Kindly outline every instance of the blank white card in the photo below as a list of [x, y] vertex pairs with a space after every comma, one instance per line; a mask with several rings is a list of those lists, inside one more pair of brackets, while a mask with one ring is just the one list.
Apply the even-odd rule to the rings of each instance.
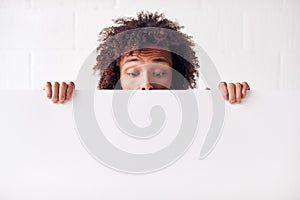
[[[74, 101], [63, 105], [54, 105], [45, 98], [42, 91], [3, 91], [0, 94], [0, 199], [29, 199], [33, 200], [50, 199], [179, 199], [247, 199], [280, 200], [284, 199], [295, 200], [300, 199], [300, 103], [300, 91], [251, 91], [246, 101], [239, 105], [231, 105], [225, 102], [221, 130], [216, 141], [208, 141], [212, 121], [214, 117], [220, 117], [215, 108], [212, 99], [211, 91], [193, 91], [196, 101], [181, 102], [177, 96], [177, 92], [184, 96], [185, 91], [138, 91], [130, 96], [126, 103], [113, 104], [113, 98], [119, 98], [111, 91], [97, 91], [87, 103], [92, 103], [94, 111], [85, 114], [85, 104], [80, 102], [87, 98], [85, 91], [77, 90], [74, 96]], [[103, 149], [103, 159], [96, 156], [85, 142], [86, 133], [93, 130], [85, 130], [85, 123], [89, 123], [93, 120], [97, 122], [97, 126], [110, 145], [128, 155], [140, 156], [140, 160], [131, 160], [131, 157], [118, 157], [103, 146], [98, 147]], [[153, 162], [148, 156], [168, 148], [176, 139], [183, 120], [187, 123], [197, 122], [197, 130], [182, 129], [184, 138], [194, 130], [192, 139], [184, 152], [180, 153], [182, 147], [173, 147], [180, 155], [170, 163], [167, 157], [158, 156], [153, 158]], [[199, 159], [200, 153], [206, 142], [214, 143], [205, 158]], [[146, 131], [134, 132], [150, 126], [156, 122], [161, 128]], [[183, 115], [186, 106], [193, 106], [195, 110], [187, 111], [198, 115], [189, 114]], [[126, 113], [118, 113], [124, 104]], [[157, 110], [151, 116], [151, 109], [156, 106]], [[99, 141], [93, 140], [93, 145], [97, 146]], [[183, 105], [192, 102], [198, 102], [193, 105]], [[188, 121], [185, 116], [193, 116]], [[146, 163], [141, 162], [144, 158]]]

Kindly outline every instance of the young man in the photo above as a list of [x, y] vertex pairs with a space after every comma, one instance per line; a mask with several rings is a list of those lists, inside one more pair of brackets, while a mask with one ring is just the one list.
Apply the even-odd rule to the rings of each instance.
[[[190, 37], [179, 30], [184, 27], [175, 22], [166, 19], [163, 14], [144, 12], [139, 12], [136, 18], [119, 18], [114, 20], [115, 26], [104, 28], [100, 33], [100, 43], [97, 49], [99, 53], [96, 64], [93, 68], [95, 72], [99, 72], [100, 78], [98, 84], [98, 89], [150, 90], [159, 89], [192, 89], [197, 88], [197, 79], [199, 76], [198, 68], [200, 67], [195, 52], [192, 47], [196, 46]], [[47, 98], [51, 99], [54, 104], [63, 103], [70, 100], [75, 88], [73, 81], [68, 84], [64, 82], [51, 84], [51, 82], [47, 82], [43, 88], [45, 91]], [[220, 82], [219, 88], [225, 100], [227, 100], [232, 104], [241, 102], [246, 96], [247, 92], [250, 88], [247, 82], [239, 83], [232, 83]]]

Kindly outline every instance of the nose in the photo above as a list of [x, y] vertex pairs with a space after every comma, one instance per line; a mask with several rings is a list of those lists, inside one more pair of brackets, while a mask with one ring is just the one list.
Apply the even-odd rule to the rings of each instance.
[[151, 83], [147, 82], [148, 83], [145, 83], [140, 86], [140, 90], [150, 90], [154, 89], [153, 85]]
[[138, 89], [141, 90], [152, 90], [154, 89], [154, 85], [151, 83], [151, 79], [150, 75], [151, 76], [149, 71], [146, 71], [140, 78], [140, 82], [141, 84]]

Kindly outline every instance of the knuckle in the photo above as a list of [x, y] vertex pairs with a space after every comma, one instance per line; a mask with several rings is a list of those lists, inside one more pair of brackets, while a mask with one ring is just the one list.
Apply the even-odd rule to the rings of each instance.
[[69, 86], [74, 87], [75, 87], [75, 86], [74, 82], [70, 82], [69, 85]]
[[228, 86], [228, 88], [232, 89], [236, 87], [235, 86], [233, 83], [229, 83]]
[[61, 86], [65, 87], [66, 86], [67, 86], [66, 82], [61, 82]]
[[219, 83], [219, 87], [226, 86], [226, 82], [223, 81]]
[[67, 98], [70, 99], [72, 98], [73, 92], [69, 92], [67, 95]]
[[72, 94], [74, 90], [74, 88], [72, 87], [68, 87], [67, 94], [73, 95]]
[[53, 93], [54, 97], [55, 95], [56, 97], [59, 92], [58, 88], [54, 88]]
[[236, 87], [242, 87], [242, 84], [238, 82], [234, 85], [236, 85]]
[[248, 83], [247, 82], [243, 82], [242, 85], [247, 88], [249, 87]]

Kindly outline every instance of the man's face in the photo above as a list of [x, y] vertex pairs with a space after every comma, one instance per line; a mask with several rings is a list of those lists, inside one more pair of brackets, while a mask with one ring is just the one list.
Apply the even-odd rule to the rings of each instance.
[[139, 90], [162, 89], [170, 89], [172, 80], [172, 57], [170, 52], [158, 49], [148, 48], [141, 51], [133, 51], [132, 55], [126, 54], [121, 57], [120, 64], [120, 79], [121, 85], [124, 90]]

